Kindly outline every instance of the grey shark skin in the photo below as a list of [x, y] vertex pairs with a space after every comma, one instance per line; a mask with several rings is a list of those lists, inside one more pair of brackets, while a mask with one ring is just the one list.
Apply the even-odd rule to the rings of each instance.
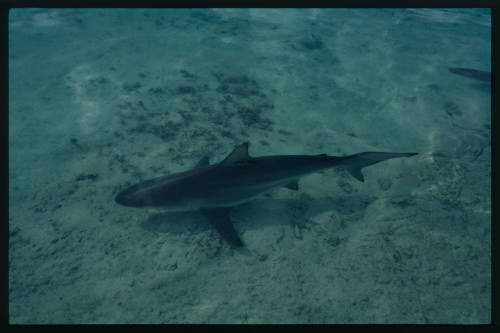
[[335, 167], [349, 171], [351, 175], [360, 181], [365, 181], [360, 169], [388, 159], [413, 156], [418, 153], [365, 152], [342, 157], [322, 155], [287, 155], [256, 157], [250, 157], [248, 153], [248, 142], [236, 147], [222, 162], [209, 166], [208, 157], [203, 157], [194, 169], [145, 181], [130, 187], [119, 193], [114, 200], [119, 204], [134, 207], [146, 207], [156, 206], [164, 208], [168, 211], [184, 211], [199, 210], [210, 220], [212, 224], [225, 240], [234, 245], [239, 246], [243, 245], [232, 225], [229, 216], [229, 208], [251, 200], [278, 187], [286, 187], [293, 190], [298, 190], [298, 178], [321, 170]]

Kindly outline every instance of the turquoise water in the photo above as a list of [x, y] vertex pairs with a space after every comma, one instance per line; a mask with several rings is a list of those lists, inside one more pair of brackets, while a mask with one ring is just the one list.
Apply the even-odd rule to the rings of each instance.
[[[95, 9], [14, 9], [9, 14], [9, 310], [10, 323], [450, 323], [471, 324], [491, 322], [491, 182], [490, 83], [451, 73], [449, 67], [491, 71], [491, 18], [489, 9], [203, 9], [199, 10]], [[190, 169], [206, 154], [216, 164], [241, 142], [250, 142], [250, 155], [312, 154], [347, 155], [364, 151], [419, 152], [417, 156], [386, 161], [364, 169], [363, 184], [345, 172], [328, 170], [301, 178], [299, 191], [280, 189], [232, 209], [231, 218], [246, 247], [237, 250], [225, 243], [198, 212], [169, 213], [159, 209], [122, 207], [115, 203], [114, 196], [127, 186], [149, 178]]]

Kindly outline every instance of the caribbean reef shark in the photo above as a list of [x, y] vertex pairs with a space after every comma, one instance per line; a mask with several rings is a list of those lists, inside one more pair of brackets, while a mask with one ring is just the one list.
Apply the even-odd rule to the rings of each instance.
[[388, 159], [413, 156], [418, 153], [365, 152], [342, 157], [323, 155], [288, 155], [252, 157], [248, 154], [248, 143], [243, 143], [235, 148], [224, 160], [217, 164], [209, 165], [209, 157], [203, 157], [193, 170], [186, 171], [148, 180], [127, 188], [116, 196], [115, 200], [118, 204], [134, 207], [146, 207], [157, 206], [172, 211], [183, 211], [200, 210], [209, 220], [222, 237], [232, 245], [239, 246], [243, 245], [229, 217], [229, 208], [244, 203], [281, 186], [293, 190], [298, 190], [298, 182], [299, 178], [311, 173], [334, 167], [347, 170], [353, 177], [362, 182], [365, 181], [360, 169]]
[[491, 82], [491, 72], [475, 70], [476, 69], [460, 68], [449, 68], [450, 72], [455, 74], [460, 75], [467, 77], [474, 78], [474, 79], [486, 82]]

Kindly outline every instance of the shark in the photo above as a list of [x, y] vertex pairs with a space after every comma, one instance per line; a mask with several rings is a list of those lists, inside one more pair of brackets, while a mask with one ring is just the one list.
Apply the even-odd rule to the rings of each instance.
[[334, 168], [346, 170], [358, 181], [365, 182], [361, 169], [388, 159], [413, 156], [418, 153], [364, 152], [346, 156], [330, 156], [326, 154], [312, 155], [282, 155], [251, 157], [248, 152], [249, 143], [247, 142], [235, 147], [233, 151], [218, 163], [210, 165], [208, 156], [204, 156], [193, 169], [144, 181], [127, 188], [117, 194], [114, 201], [121, 205], [131, 207], [159, 207], [168, 211], [190, 211], [199, 210], [211, 223], [220, 236], [230, 244], [237, 247], [242, 247], [243, 243], [233, 225], [229, 212], [231, 208], [254, 199], [277, 188], [284, 187], [295, 191], [299, 190], [298, 182], [301, 177], [326, 169]]
[[465, 68], [449, 68], [450, 72], [455, 74], [460, 75], [478, 80], [491, 83], [491, 72], [487, 71], [482, 71], [473, 69]]

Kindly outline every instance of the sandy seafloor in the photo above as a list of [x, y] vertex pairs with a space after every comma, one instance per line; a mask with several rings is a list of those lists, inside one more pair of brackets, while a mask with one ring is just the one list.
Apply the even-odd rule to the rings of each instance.
[[[491, 25], [489, 9], [348, 10], [260, 9], [152, 10], [16, 9], [9, 16], [9, 315], [10, 323], [489, 323], [491, 319], [491, 199], [490, 84], [450, 73], [448, 67], [465, 67], [489, 72], [491, 64]], [[171, 213], [156, 209], [127, 208], [116, 204], [113, 197], [128, 185], [151, 178], [192, 168], [205, 154], [216, 164], [238, 144], [249, 141], [251, 155], [316, 154], [346, 155], [364, 151], [419, 152], [418, 156], [389, 160], [364, 169], [364, 184], [343, 171], [327, 170], [301, 178], [299, 192], [283, 188], [233, 209], [230, 214], [246, 247], [237, 250], [222, 240], [199, 212]]]

